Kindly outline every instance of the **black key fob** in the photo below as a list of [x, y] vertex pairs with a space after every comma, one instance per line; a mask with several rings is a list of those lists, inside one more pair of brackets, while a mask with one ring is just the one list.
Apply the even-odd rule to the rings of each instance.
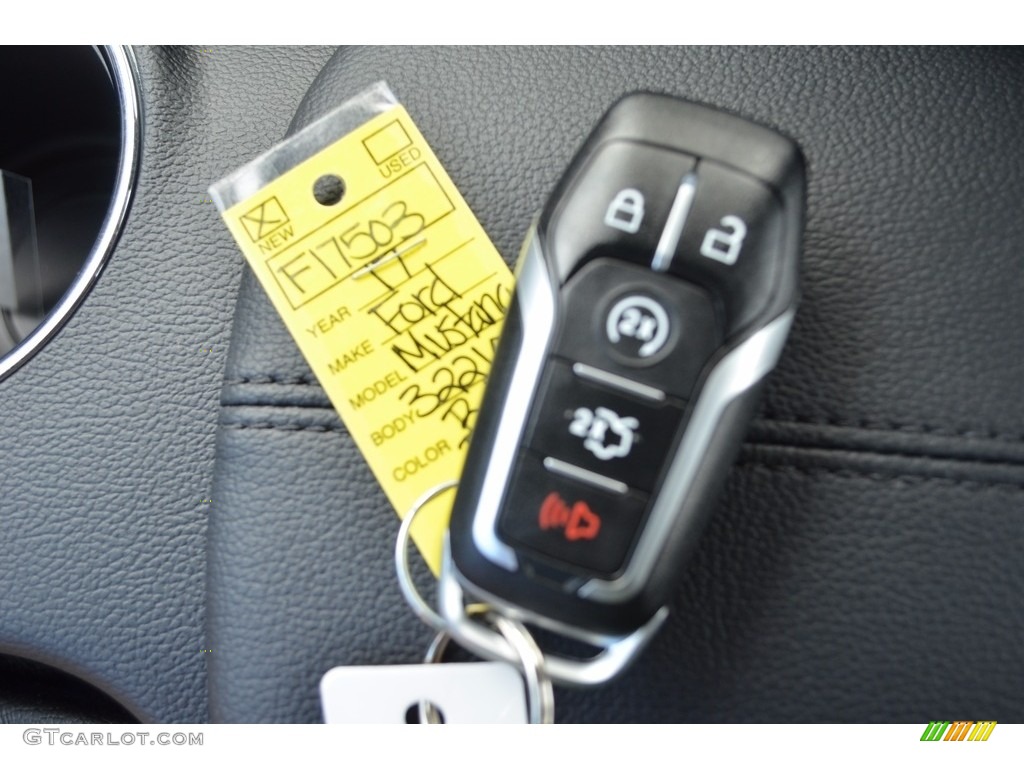
[[607, 112], [562, 177], [523, 247], [515, 288], [454, 503], [450, 529], [448, 574], [466, 593], [518, 618], [582, 639], [625, 636], [645, 626], [665, 606], [725, 479], [756, 406], [759, 384], [778, 359], [793, 318], [798, 296], [798, 263], [804, 211], [804, 161], [796, 143], [774, 131], [727, 113], [662, 95], [640, 93], [624, 97]]

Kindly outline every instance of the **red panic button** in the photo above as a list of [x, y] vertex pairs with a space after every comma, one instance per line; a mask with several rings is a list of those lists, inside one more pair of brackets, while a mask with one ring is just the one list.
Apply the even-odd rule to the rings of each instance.
[[544, 563], [547, 567], [582, 576], [593, 575], [608, 576], [619, 572], [631, 548], [648, 502], [647, 494], [630, 489], [623, 493], [613, 491], [549, 470], [543, 463], [543, 456], [524, 450], [514, 470], [498, 521], [498, 536], [526, 559]]
[[543, 530], [562, 528], [565, 539], [570, 541], [595, 539], [601, 528], [601, 518], [583, 501], [576, 501], [571, 508], [557, 492], [550, 492], [542, 503], [538, 517], [539, 527]]

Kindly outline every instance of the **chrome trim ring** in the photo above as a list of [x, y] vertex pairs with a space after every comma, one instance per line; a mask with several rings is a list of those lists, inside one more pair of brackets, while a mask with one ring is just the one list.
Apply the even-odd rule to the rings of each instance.
[[34, 354], [59, 330], [82, 302], [101, 272], [118, 239], [130, 208], [140, 162], [142, 131], [142, 106], [137, 65], [133, 51], [129, 46], [103, 46], [99, 49], [118, 97], [121, 114], [121, 151], [111, 203], [91, 251], [69, 288], [40, 324], [4, 357], [0, 361], [0, 381], [26, 362]]

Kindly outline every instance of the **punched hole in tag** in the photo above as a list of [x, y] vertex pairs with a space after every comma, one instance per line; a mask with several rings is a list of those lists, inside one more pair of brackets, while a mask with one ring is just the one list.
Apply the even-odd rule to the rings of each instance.
[[312, 190], [314, 199], [320, 204], [324, 206], [332, 206], [341, 201], [345, 194], [346, 188], [344, 180], [339, 176], [335, 174], [324, 174], [317, 179]]

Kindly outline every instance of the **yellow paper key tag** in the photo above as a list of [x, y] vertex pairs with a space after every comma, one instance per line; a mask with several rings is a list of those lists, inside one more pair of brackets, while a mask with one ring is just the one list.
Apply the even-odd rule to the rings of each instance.
[[[385, 84], [380, 82], [209, 189], [222, 217], [397, 512], [403, 516], [423, 494], [460, 476], [469, 436], [512, 289], [511, 273], [411, 119]], [[453, 493], [438, 494], [421, 513], [411, 534], [436, 575]]]

